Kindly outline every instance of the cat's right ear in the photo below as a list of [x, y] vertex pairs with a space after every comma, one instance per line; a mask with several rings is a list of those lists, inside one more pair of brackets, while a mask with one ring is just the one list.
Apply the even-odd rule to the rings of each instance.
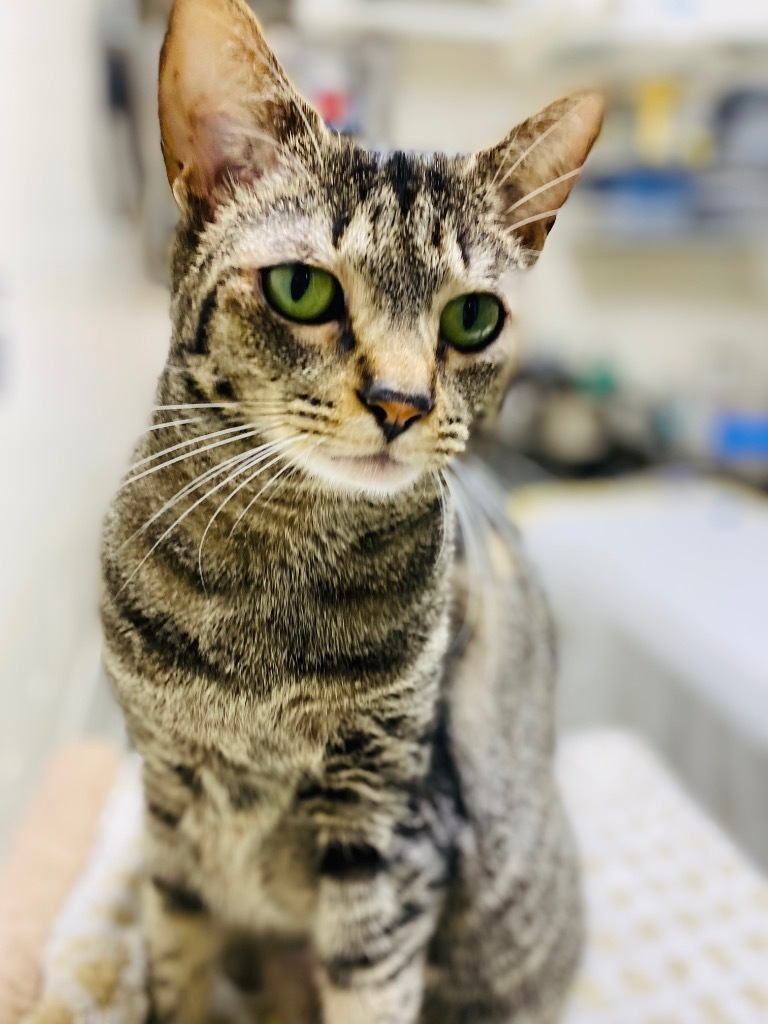
[[176, 202], [184, 212], [195, 200], [211, 213], [228, 184], [233, 181], [253, 184], [287, 159], [309, 162], [319, 157], [321, 140], [326, 130], [319, 115], [294, 90], [264, 38], [258, 22], [244, 0], [175, 0], [160, 62], [159, 107], [163, 153], [168, 177]]
[[487, 180], [492, 191], [496, 193], [499, 224], [516, 239], [526, 251], [526, 260], [531, 263], [541, 249], [560, 209], [567, 198], [600, 131], [606, 100], [603, 91], [593, 90], [565, 97], [519, 125], [497, 146], [478, 154], [476, 168]]

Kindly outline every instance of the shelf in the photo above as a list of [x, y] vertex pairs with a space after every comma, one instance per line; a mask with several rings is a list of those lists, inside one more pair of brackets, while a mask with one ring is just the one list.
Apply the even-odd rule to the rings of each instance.
[[768, 47], [768, 12], [748, 19], [741, 15], [730, 24], [727, 18], [673, 19], [667, 17], [624, 19], [594, 8], [590, 15], [570, 9], [560, 0], [498, 0], [482, 3], [465, 0], [306, 0], [291, 0], [294, 24], [309, 35], [339, 38], [369, 34], [409, 40], [467, 43], [524, 50], [532, 44], [540, 57], [612, 57], [636, 51], [657, 51], [669, 55], [733, 47]]
[[765, 248], [766, 220], [757, 216], [752, 224], [742, 219], [735, 222], [706, 223], [693, 218], [655, 229], [649, 225], [643, 226], [629, 221], [623, 224], [615, 218], [607, 215], [597, 207], [580, 197], [571, 207], [571, 238], [574, 246], [582, 252], [598, 255], [682, 251], [721, 257], [726, 250], [729, 254], [740, 253], [747, 256]]
[[293, 15], [296, 26], [310, 34], [336, 37], [365, 34], [448, 42], [452, 41], [491, 45], [505, 45], [529, 33], [536, 10], [543, 6], [527, 0], [514, 6], [501, 2], [483, 4], [464, 2], [439, 3], [426, 0], [323, 0], [293, 0]]
[[723, 253], [741, 253], [745, 256], [752, 255], [764, 242], [756, 234], [722, 233], [691, 229], [669, 234], [649, 235], [635, 234], [603, 229], [599, 224], [589, 233], [579, 233], [573, 239], [574, 247], [581, 253], [594, 256], [607, 256], [685, 252], [722, 259]]

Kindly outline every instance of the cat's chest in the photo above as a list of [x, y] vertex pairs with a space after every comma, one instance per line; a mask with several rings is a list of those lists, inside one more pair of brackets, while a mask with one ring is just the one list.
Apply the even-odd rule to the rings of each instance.
[[[390, 855], [398, 820], [402, 819], [407, 792], [400, 779], [390, 778], [385, 766], [370, 761], [358, 764], [354, 756], [346, 760], [339, 775], [338, 754], [329, 759], [328, 744], [281, 736], [254, 748], [251, 762], [235, 761], [221, 750], [212, 752], [196, 772], [197, 790], [180, 819], [179, 834], [194, 863], [194, 886], [218, 917], [232, 925], [288, 934], [306, 934], [312, 925], [322, 872], [323, 855], [330, 845], [364, 840], [386, 857]], [[417, 773], [427, 766], [416, 763], [416, 744], [410, 758], [404, 745], [401, 752]]]
[[197, 797], [186, 810], [179, 827], [194, 859], [197, 886], [216, 915], [234, 926], [257, 923], [261, 929], [290, 933], [304, 933], [312, 916], [315, 899], [318, 838], [317, 827], [301, 804], [302, 780], [315, 776], [320, 768], [320, 752], [305, 748], [302, 756], [282, 759], [274, 749], [260, 762], [235, 767], [215, 754], [197, 773], [199, 788]]

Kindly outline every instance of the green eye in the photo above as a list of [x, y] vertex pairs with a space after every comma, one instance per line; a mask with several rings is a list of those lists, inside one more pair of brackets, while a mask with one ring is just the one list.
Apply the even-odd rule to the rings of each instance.
[[338, 318], [341, 310], [342, 296], [341, 289], [336, 279], [326, 271], [301, 263], [273, 267], [264, 271], [263, 279], [265, 293], [271, 305], [285, 317], [303, 323], [316, 324]]
[[466, 350], [477, 350], [494, 339], [500, 331], [503, 321], [503, 309], [498, 299], [489, 294], [471, 293], [453, 300], [446, 305], [441, 316], [440, 329], [442, 337], [449, 343], [459, 349]]

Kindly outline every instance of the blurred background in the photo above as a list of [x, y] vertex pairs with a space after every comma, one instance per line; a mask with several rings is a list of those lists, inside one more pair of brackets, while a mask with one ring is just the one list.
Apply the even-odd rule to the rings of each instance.
[[[528, 278], [522, 327], [523, 363], [495, 432], [482, 451], [501, 480], [549, 589], [562, 637], [561, 721], [566, 728], [613, 722], [640, 731], [751, 858], [768, 870], [768, 53], [768, 4], [751, 0], [253, 0], [276, 50], [297, 83], [332, 125], [374, 146], [461, 151], [494, 143], [517, 121], [568, 90], [599, 82], [611, 97], [605, 130], [539, 264]], [[175, 217], [160, 157], [155, 98], [157, 58], [170, 5], [164, 0], [42, 0], [0, 5], [0, 448], [3, 498], [0, 537], [0, 850], [30, 793], [49, 750], [87, 731], [118, 734], [120, 725], [100, 673], [97, 552], [101, 517], [146, 418], [169, 336], [166, 252]]]

